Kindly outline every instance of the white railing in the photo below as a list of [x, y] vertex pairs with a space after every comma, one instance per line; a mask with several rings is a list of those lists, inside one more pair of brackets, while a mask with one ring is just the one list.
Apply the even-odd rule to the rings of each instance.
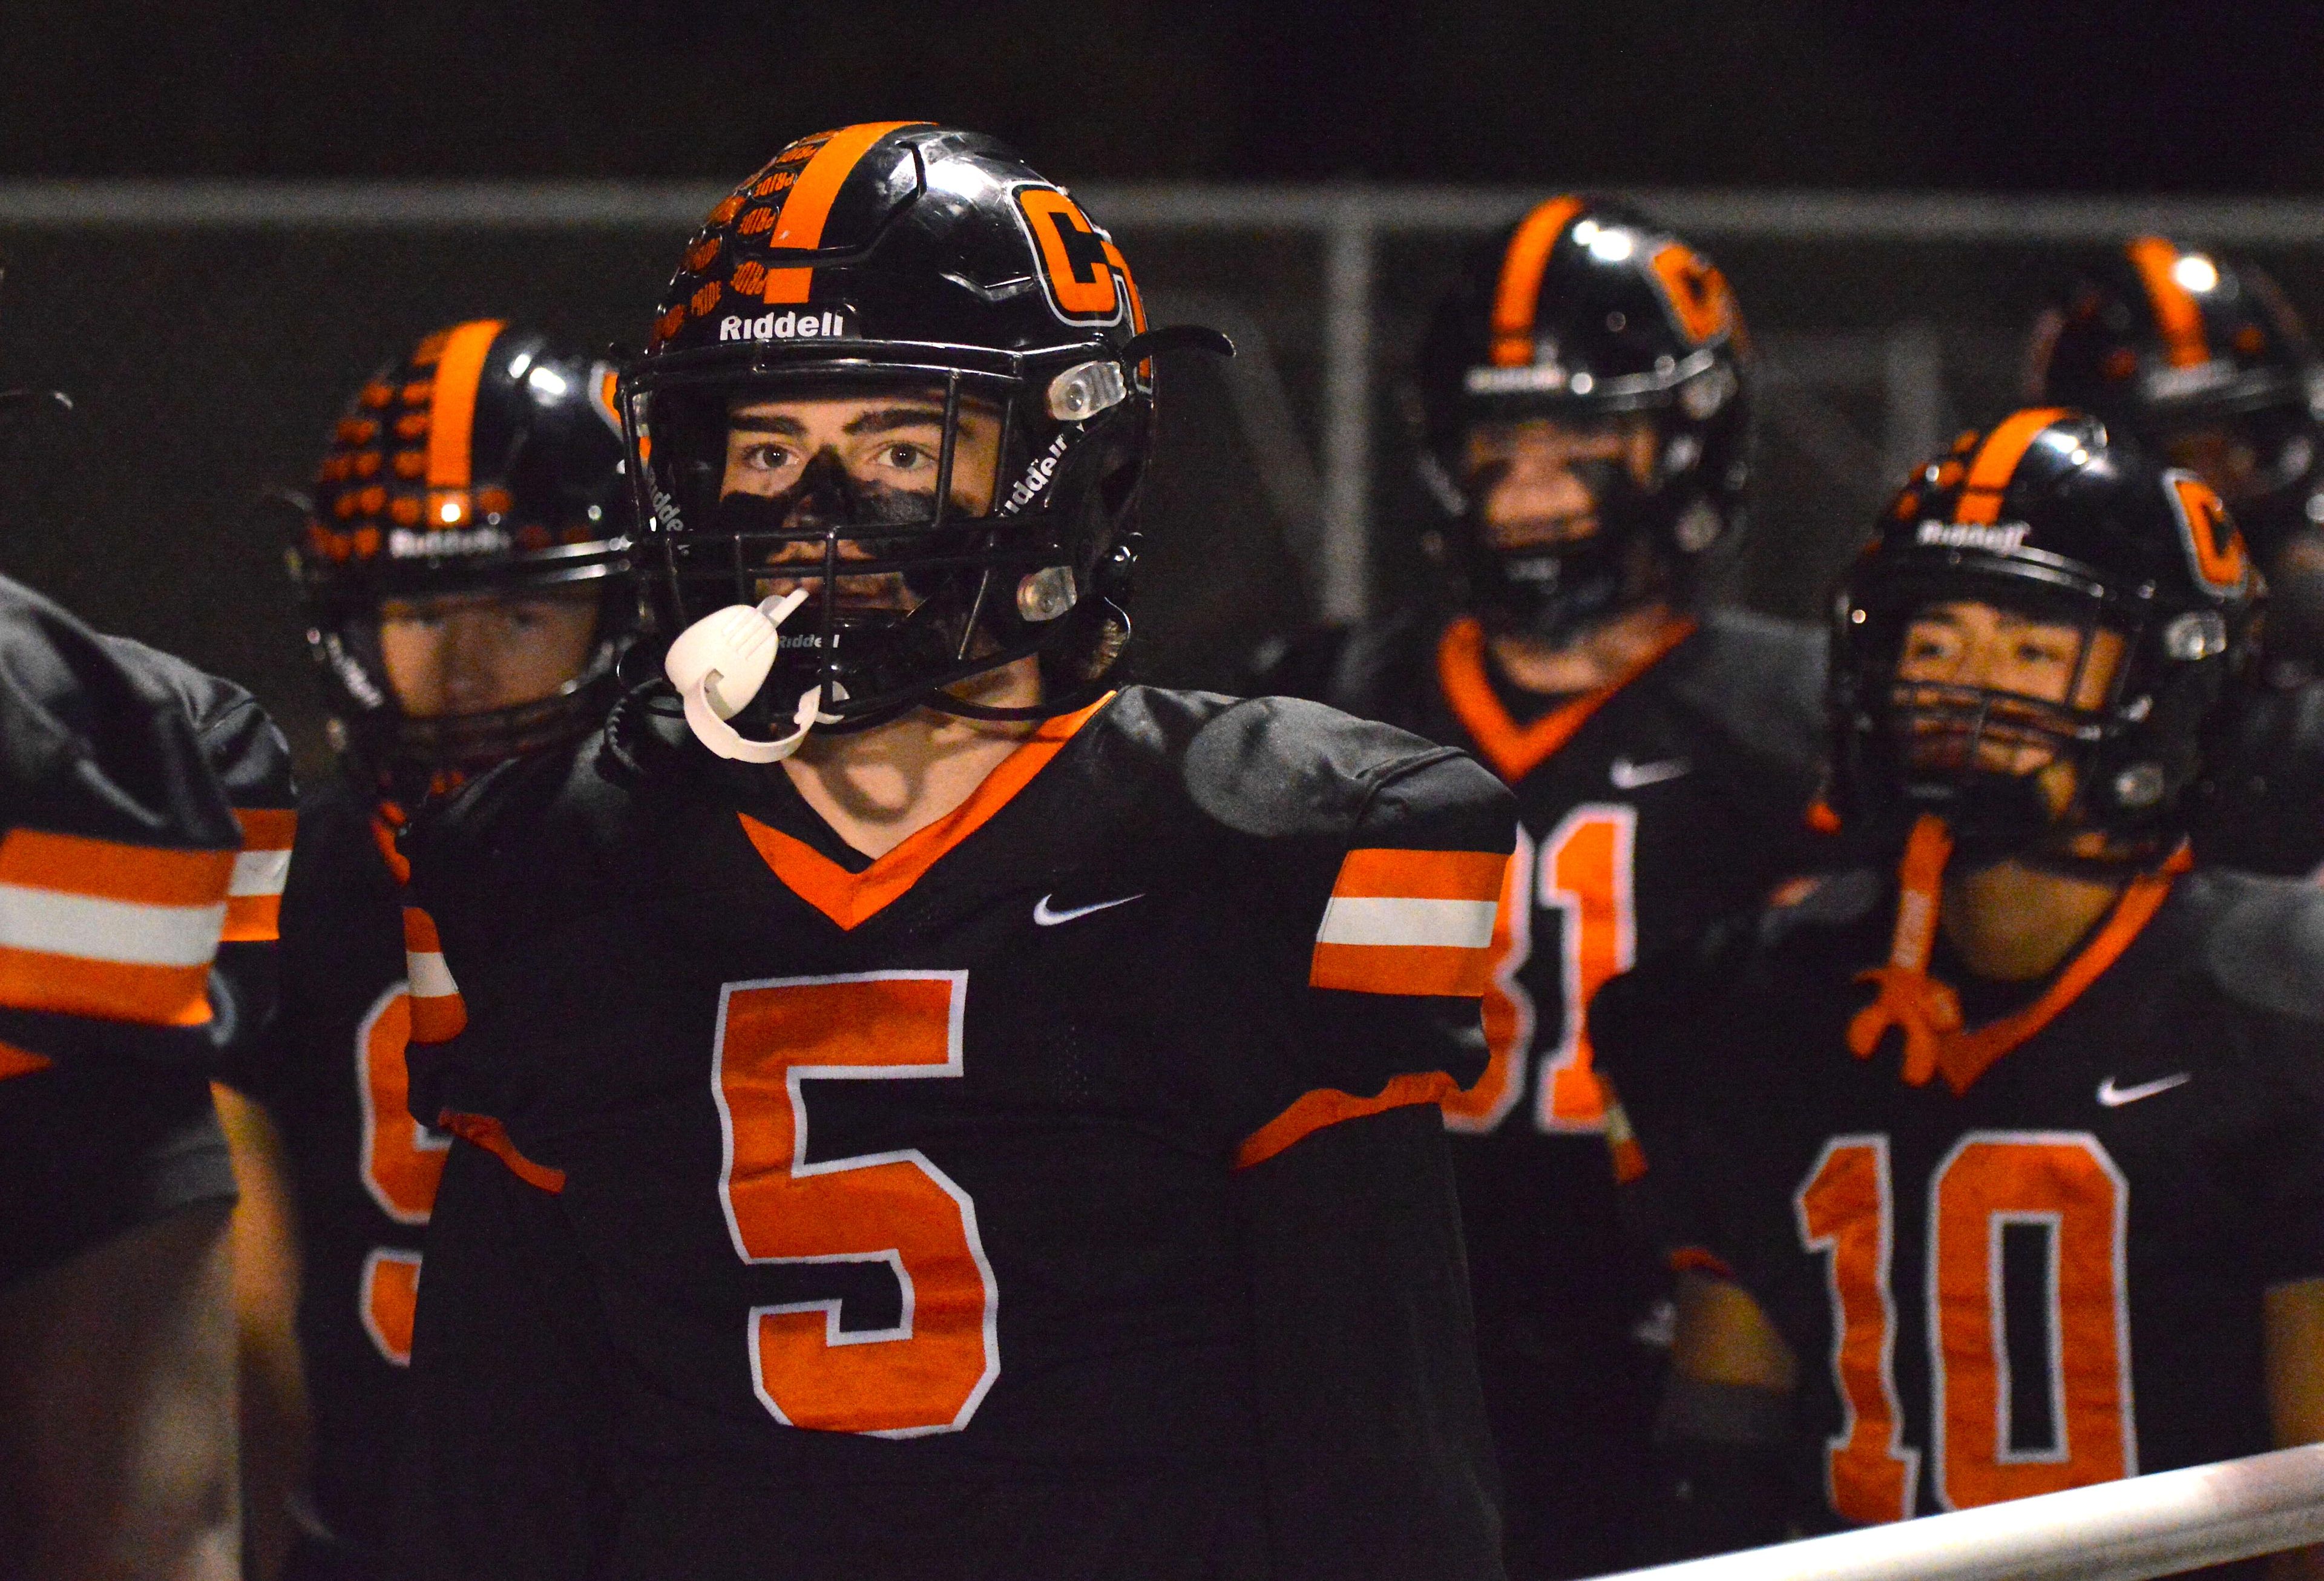
[[[1517, 189], [1089, 183], [1076, 189], [1093, 214], [1123, 232], [1207, 230], [1306, 233], [1319, 239], [1323, 367], [1320, 446], [1321, 518], [1308, 565], [1312, 602], [1327, 619], [1360, 616], [1366, 602], [1376, 365], [1373, 263], [1380, 238], [1398, 234], [1481, 234], [1517, 217], [1542, 190]], [[0, 180], [0, 227], [353, 230], [690, 229], [724, 190], [694, 182], [482, 181]], [[2324, 243], [2324, 201], [2274, 199], [2012, 198], [1959, 194], [1648, 190], [1622, 193], [1691, 236], [1808, 244], [1966, 242], [2039, 245], [2104, 243], [2149, 228], [2225, 246]], [[1886, 351], [1894, 367], [1885, 450], [1913, 455], [1943, 400], [1926, 332], [1910, 328]]]
[[2135, 1581], [2324, 1542], [2324, 1445], [2315, 1445], [1625, 1574], [1609, 1581]]

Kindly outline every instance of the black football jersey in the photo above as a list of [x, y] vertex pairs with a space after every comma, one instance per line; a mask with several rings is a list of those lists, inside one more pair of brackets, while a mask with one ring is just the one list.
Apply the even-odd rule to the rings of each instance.
[[[1640, 969], [1602, 994], [1592, 1017], [1600, 1052], [1646, 1160], [1639, 1187], [1680, 1261], [1729, 1272], [1758, 1299], [1799, 1359], [1794, 1435], [1803, 1504], [1837, 1524], [1895, 1519], [2257, 1453], [2271, 1447], [2262, 1368], [2262, 1292], [2324, 1272], [2324, 892], [2280, 881], [2203, 870], [2183, 877], [2117, 955], [2122, 911], [2049, 981], [2008, 993], [1932, 967], [1960, 988], [1970, 1027], [2011, 1015], [2053, 1017], [1956, 1091], [1953, 1077], [1905, 1086], [1894, 1036], [1864, 1059], [1849, 1053], [1849, 1022], [1875, 993], [1855, 976], [1887, 956], [1894, 883], [1860, 871]], [[2071, 994], [2076, 959], [2105, 969]]]
[[221, 994], [214, 1013], [211, 974], [244, 838], [177, 681], [189, 670], [149, 651], [107, 642], [37, 594], [0, 578], [0, 1277], [3, 1283], [52, 1264], [127, 1228], [198, 1201], [231, 1198], [235, 1189], [204, 1077], [233, 1021], [233, 996]]
[[[458, 1135], [430, 1232], [414, 1359], [440, 1566], [449, 1573], [568, 1574], [506, 1535], [548, 1466], [611, 1456], [577, 1566], [620, 1576], [1339, 1575], [1376, 1530], [1390, 1567], [1416, 1576], [1498, 1574], [1490, 1521], [1413, 1513], [1481, 1504], [1491, 1474], [1480, 1421], [1471, 1448], [1427, 1398], [1380, 1414], [1431, 1426], [1443, 1459], [1370, 1499], [1359, 1474], [1307, 1484], [1314, 1471], [1403, 1463], [1386, 1441], [1271, 1447], [1283, 1427], [1254, 1404], [1274, 1367], [1302, 1369], [1313, 1398], [1370, 1401], [1383, 1377], [1429, 1374], [1475, 1401], [1466, 1336], [1412, 1356], [1351, 1355], [1330, 1295], [1277, 1304], [1250, 1271], [1274, 1229], [1245, 1184], [1402, 1111], [1443, 1164], [1429, 1102], [1476, 1073], [1476, 1013], [1510, 837], [1507, 793], [1462, 754], [1314, 706], [1131, 689], [1045, 726], [958, 809], [873, 862], [840, 843], [778, 772], [717, 763], [635, 697], [596, 744], [502, 769], [410, 835], [414, 1104]], [[1459, 1303], [1458, 1234], [1447, 1178], [1438, 1254], [1407, 1267], [1387, 1244], [1350, 1253], [1351, 1308], [1387, 1293]], [[1371, 1176], [1319, 1211], [1359, 1225], [1416, 1183]], [[1313, 1326], [1315, 1345], [1287, 1361], [1274, 1353], [1285, 1324]], [[1289, 1539], [1312, 1507], [1341, 1517], [1321, 1541]]]
[[1654, 662], [1611, 694], [1526, 703], [1492, 671], [1477, 623], [1384, 622], [1318, 655], [1295, 653], [1271, 677], [1342, 707], [1471, 751], [1514, 787], [1520, 820], [1484, 1017], [1491, 1059], [1484, 1077], [1445, 1104], [1462, 1193], [1485, 1384], [1506, 1480], [1512, 1571], [1527, 1576], [1602, 1574], [1630, 1563], [1624, 1524], [1643, 1465], [1655, 1379], [1655, 1354], [1632, 1337], [1664, 1287], [1623, 1234], [1606, 1165], [1605, 1112], [1582, 1009], [1600, 984], [1821, 859], [1803, 818], [1815, 790], [1821, 731], [1821, 638], [1812, 630], [1748, 615], [1711, 613]]
[[374, 800], [336, 774], [304, 799], [281, 914], [281, 1007], [261, 1051], [235, 1070], [235, 1083], [265, 1104], [281, 1131], [295, 1188], [302, 1264], [299, 1329], [313, 1422], [310, 1482], [314, 1512], [334, 1538], [355, 1551], [383, 1552], [394, 1512], [392, 1478], [407, 1409], [406, 1379], [424, 1233], [450, 1139], [414, 1122], [408, 1105], [405, 1053], [410, 1026], [399, 855]]

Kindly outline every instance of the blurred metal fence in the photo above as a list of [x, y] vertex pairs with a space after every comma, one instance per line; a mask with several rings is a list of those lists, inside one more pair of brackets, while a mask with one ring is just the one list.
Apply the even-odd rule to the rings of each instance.
[[1610, 1581], [2142, 1581], [2324, 1542], [2324, 1445], [2314, 1445], [1625, 1574]]
[[[260, 484], [303, 477], [335, 405], [368, 368], [433, 323], [477, 311], [534, 318], [582, 337], [634, 339], [680, 241], [719, 193], [695, 184], [0, 182], [0, 255], [14, 264], [0, 312], [0, 374], [69, 387], [82, 402], [78, 427], [0, 461], [0, 562], [107, 620], [248, 680], [299, 727], [311, 723], [275, 575], [273, 532], [246, 512]], [[1079, 195], [1125, 242], [1157, 317], [1210, 319], [1236, 336], [1246, 354], [1223, 370], [1189, 369], [1167, 408], [1140, 631], [1150, 672], [1175, 681], [1217, 684], [1262, 628], [1305, 617], [1350, 619], [1397, 596], [1420, 571], [1401, 523], [1416, 504], [1391, 399], [1429, 304], [1465, 247], [1540, 195], [1508, 190], [1087, 185]], [[1722, 595], [1779, 613], [1809, 614], [1893, 477], [1960, 421], [1986, 417], [2014, 401], [2024, 326], [2072, 255], [2145, 228], [2257, 254], [2300, 301], [2324, 302], [2324, 203], [2031, 200], [1899, 195], [1666, 190], [1625, 194], [1718, 254], [1767, 355], [1757, 531]]]

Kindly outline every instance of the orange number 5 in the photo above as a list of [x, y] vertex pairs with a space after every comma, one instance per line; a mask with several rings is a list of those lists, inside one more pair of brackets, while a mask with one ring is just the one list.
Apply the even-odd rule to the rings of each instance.
[[736, 1253], [751, 1264], [885, 1263], [900, 1287], [901, 1317], [890, 1329], [844, 1329], [836, 1298], [759, 1307], [749, 1312], [745, 1337], [757, 1395], [776, 1419], [798, 1428], [900, 1438], [963, 1428], [1000, 1373], [996, 1288], [970, 1197], [916, 1149], [809, 1162], [803, 1080], [943, 1078], [962, 1076], [965, 972], [882, 972], [727, 985], [723, 996], [712, 1082], [726, 1139], [720, 1196]]

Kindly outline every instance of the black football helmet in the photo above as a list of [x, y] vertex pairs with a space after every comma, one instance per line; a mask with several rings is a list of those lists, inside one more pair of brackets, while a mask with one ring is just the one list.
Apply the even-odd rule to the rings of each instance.
[[[1750, 467], [1752, 361], [1747, 330], [1722, 273], [1708, 260], [1642, 214], [1608, 202], [1566, 195], [1548, 200], [1471, 256], [1431, 319], [1407, 404], [1417, 424], [1421, 477], [1445, 518], [1423, 543], [1453, 577], [1458, 601], [1491, 617], [1562, 637], [1620, 607], [1655, 596], [1687, 598], [1702, 557], [1742, 528]], [[1585, 421], [1636, 413], [1650, 418], [1655, 444], [1649, 478], [1641, 485], [1625, 467], [1602, 463], [1590, 476], [1601, 527], [1589, 538], [1554, 548], [1504, 553], [1489, 545], [1480, 515], [1489, 479], [1469, 476], [1467, 440], [1475, 425], [1543, 416]]]
[[2155, 456], [2200, 472], [2225, 495], [2263, 562], [2271, 563], [2286, 536], [2324, 520], [2324, 373], [2300, 319], [2271, 280], [2260, 270], [2149, 236], [2133, 240], [2075, 278], [2038, 319], [2028, 353], [2027, 398], [2089, 411]]
[[[1834, 602], [1831, 683], [1834, 809], [1874, 840], [1901, 832], [1921, 812], [1941, 815], [1966, 852], [2063, 857], [2079, 836], [2107, 835], [2110, 858], [2149, 855], [2182, 834], [2231, 681], [2250, 661], [2261, 583], [2218, 493], [2190, 472], [2160, 466], [2089, 416], [2061, 409], [2027, 409], [1957, 443], [1916, 472], [1881, 518]], [[1980, 603], [2080, 629], [2080, 660], [2063, 704], [2037, 702], [2010, 691], [1899, 679], [1906, 630], [1922, 612], [1955, 600]], [[2060, 815], [2026, 774], [1992, 766], [2010, 759], [1987, 748], [2043, 748], [2040, 764], [2065, 762], [2075, 767], [2073, 804]], [[2119, 640], [2121, 658], [2102, 698], [2077, 707], [2101, 629]]]
[[[791, 630], [759, 633], [761, 685], [735, 722], [754, 727], [793, 717], [840, 728], [872, 726], [918, 705], [977, 717], [1030, 717], [1067, 710], [1095, 693], [1129, 633], [1125, 606], [1138, 552], [1135, 506], [1152, 431], [1151, 354], [1175, 340], [1224, 341], [1204, 331], [1148, 331], [1140, 296], [1120, 249], [1072, 198], [991, 137], [924, 122], [854, 125], [795, 141], [716, 206], [687, 247], [645, 350], [622, 378], [642, 512], [639, 575], [664, 636], [678, 636], [732, 606], [759, 605], [780, 624], [766, 586], [779, 578], [808, 595]], [[744, 402], [904, 394], [943, 412], [931, 490], [875, 488], [853, 480], [827, 448], [805, 462], [795, 486], [773, 495], [727, 490], [729, 414]], [[1041, 658], [1045, 701], [1035, 708], [996, 709], [954, 698], [945, 688], [1030, 654]], [[999, 460], [987, 499], [970, 498], [958, 454], [964, 414], [998, 423]], [[877, 606], [848, 591], [871, 578], [899, 578], [908, 596]]]
[[[362, 386], [336, 426], [289, 559], [309, 621], [307, 641], [325, 688], [332, 740], [359, 781], [407, 805], [475, 769], [586, 733], [611, 706], [618, 652], [636, 630], [636, 600], [625, 562], [633, 519], [611, 365], [557, 346], [540, 334], [483, 319], [437, 330]], [[472, 592], [512, 593], [588, 583], [601, 590], [594, 651], [580, 674], [549, 698], [489, 712], [414, 717], [400, 707], [379, 648], [383, 600]]]

